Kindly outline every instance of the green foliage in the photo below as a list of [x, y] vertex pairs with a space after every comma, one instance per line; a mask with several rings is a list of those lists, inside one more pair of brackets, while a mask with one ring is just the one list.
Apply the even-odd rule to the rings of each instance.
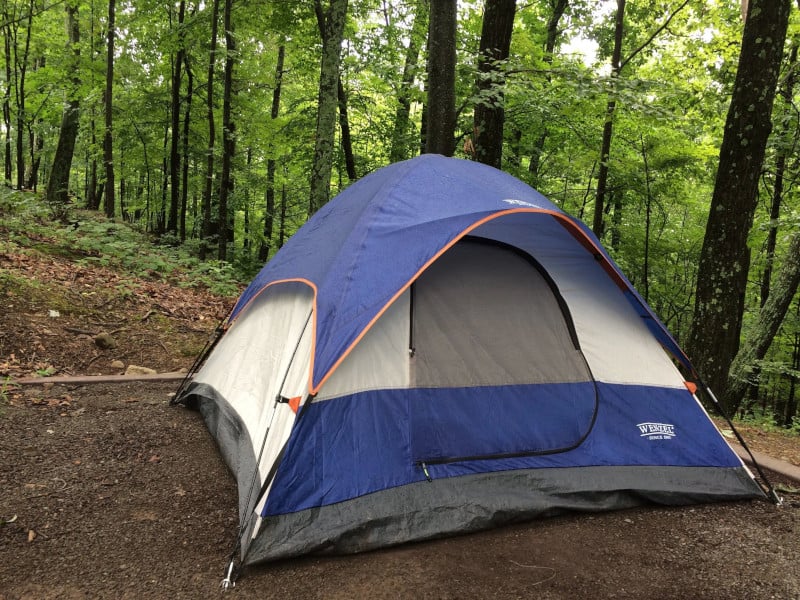
[[[81, 125], [70, 179], [75, 203], [48, 207], [35, 196], [0, 188], [0, 250], [8, 243], [125, 271], [232, 294], [261, 267], [258, 257], [262, 243], [272, 254], [306, 220], [322, 45], [313, 2], [235, 3], [233, 22], [236, 41], [232, 117], [237, 127], [229, 217], [234, 235], [228, 249], [229, 263], [199, 260], [206, 179], [212, 181], [211, 214], [215, 221], [221, 148], [222, 44], [211, 56], [211, 3], [187, 3], [185, 23], [177, 26], [177, 5], [147, 0], [119, 5], [113, 106], [115, 168], [117, 175], [117, 221], [105, 220], [85, 211], [94, 170], [103, 185], [102, 163], [105, 6], [79, 0]], [[494, 88], [476, 95], [477, 58], [482, 22], [483, 3], [459, 3], [457, 49], [457, 156], [465, 157], [461, 143], [473, 133], [473, 110], [477, 103], [502, 104], [505, 111], [504, 169], [531, 184], [568, 212], [589, 222], [593, 209], [601, 139], [609, 100], [615, 103], [605, 246], [680, 341], [688, 335], [697, 269], [727, 108], [734, 80], [743, 26], [738, 2], [690, 2], [663, 28], [666, 18], [682, 3], [666, 0], [627, 3], [622, 53], [625, 64], [618, 78], [609, 77], [616, 3], [570, 0], [557, 28], [554, 56], [545, 56], [547, 28], [555, 2], [535, 0], [518, 4], [511, 53]], [[358, 178], [388, 163], [401, 90], [411, 92], [410, 122], [400, 138], [407, 157], [419, 152], [425, 94], [425, 39], [418, 39], [421, 49], [410, 88], [403, 90], [403, 69], [417, 2], [350, 2], [342, 55], [343, 84]], [[28, 25], [22, 4], [11, 2], [12, 64], [9, 142], [16, 157], [16, 116], [23, 122], [21, 145], [29, 166], [31, 141], [38, 135], [45, 143], [35, 151], [45, 178], [53, 155], [66, 92], [71, 52], [66, 46], [63, 5], [55, 3], [34, 13], [24, 91], [17, 88]], [[760, 188], [760, 205], [751, 234], [752, 264], [745, 319], [750, 320], [759, 307], [759, 281], [768, 264], [764, 250], [769, 229], [779, 227], [775, 266], [781, 263], [788, 233], [797, 225], [797, 89], [790, 100], [776, 102], [773, 132]], [[170, 194], [171, 80], [181, 43], [193, 78], [190, 95], [186, 66], [182, 65], [181, 123], [189, 107], [185, 235], [164, 232]], [[786, 321], [764, 366], [771, 393], [785, 397], [794, 365], [792, 353], [800, 322]], [[781, 153], [789, 157], [781, 216], [771, 220], [768, 207], [776, 182], [775, 165]], [[341, 137], [336, 138], [331, 196], [348, 185]], [[278, 47], [286, 48], [278, 116], [271, 115]], [[210, 90], [216, 127], [215, 169], [207, 173], [210, 132], [205, 102]], [[266, 215], [267, 167], [274, 164], [275, 214]], [[578, 38], [596, 44], [596, 53], [584, 61], [569, 48]], [[794, 10], [789, 37], [798, 44], [800, 11]], [[264, 238], [266, 216], [274, 218], [271, 239]], [[208, 87], [209, 59], [216, 78]], [[15, 102], [25, 92], [24, 114]]]
[[800, 422], [796, 419], [791, 427], [787, 428], [776, 424], [773, 411], [759, 406], [756, 406], [742, 416], [737, 418], [738, 421], [746, 425], [752, 426], [767, 432], [782, 434], [796, 441], [800, 441], [793, 439], [800, 437]]
[[[0, 252], [6, 245], [31, 251], [68, 257], [82, 263], [107, 267], [137, 278], [169, 280], [183, 287], [202, 287], [218, 295], [235, 296], [241, 289], [244, 282], [249, 281], [251, 274], [238, 269], [233, 264], [214, 261], [202, 262], [190, 253], [191, 247], [164, 245], [163, 240], [154, 240], [127, 224], [111, 221], [91, 211], [73, 209], [69, 223], [51, 219], [48, 209], [40, 195], [26, 192], [13, 192], [6, 190], [0, 193], [0, 230], [7, 232], [7, 242], [0, 242]], [[25, 287], [29, 296], [36, 296], [36, 281], [6, 281], [8, 274], [0, 274], [0, 287], [12, 285]], [[130, 292], [123, 281], [119, 291], [122, 296]], [[69, 310], [66, 305], [51, 308]]]

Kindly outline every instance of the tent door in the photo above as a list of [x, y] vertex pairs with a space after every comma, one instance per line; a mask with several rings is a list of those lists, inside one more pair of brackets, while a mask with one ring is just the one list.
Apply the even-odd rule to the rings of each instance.
[[568, 309], [552, 279], [532, 257], [512, 247], [477, 238], [465, 238], [445, 253], [418, 278], [414, 285], [411, 332], [414, 351], [412, 360], [413, 386], [409, 394], [411, 456], [415, 462], [434, 463], [561, 452], [578, 446], [591, 429], [598, 404], [594, 381], [582, 353]]

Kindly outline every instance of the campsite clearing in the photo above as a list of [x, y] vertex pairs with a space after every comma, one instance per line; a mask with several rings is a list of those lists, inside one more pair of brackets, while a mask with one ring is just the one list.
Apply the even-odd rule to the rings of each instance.
[[[72, 598], [199, 598], [215, 596], [234, 540], [237, 520], [235, 484], [198, 413], [167, 404], [175, 382], [79, 386], [32, 387], [3, 408], [0, 420], [0, 517], [14, 521], [0, 526], [0, 596], [3, 600]], [[651, 507], [607, 513], [571, 515], [535, 521], [470, 535], [342, 557], [309, 557], [249, 568], [240, 579], [231, 598], [283, 597], [288, 598], [607, 598], [791, 599], [800, 597], [800, 496], [786, 493], [787, 505], [779, 509], [760, 501], [669, 508]], [[759, 437], [766, 446], [770, 436]]]
[[[198, 413], [167, 405], [176, 382], [13, 388], [0, 385], [0, 600], [40, 600], [89, 598], [188, 599], [219, 597], [217, 590], [236, 535], [237, 503], [235, 483]], [[529, 522], [480, 533], [344, 557], [309, 557], [255, 567], [244, 572], [230, 598], [339, 598], [616, 598], [795, 599], [800, 596], [800, 495], [785, 493], [787, 505], [780, 509], [761, 501], [668, 508], [651, 507], [590, 515], [571, 515]], [[0, 376], [23, 377], [45, 370], [63, 374], [118, 373], [114, 360], [148, 366], [163, 372], [188, 366], [230, 301], [155, 279], [124, 279], [114, 272], [73, 262], [61, 255], [8, 249], [0, 258], [7, 286], [0, 286], [6, 310], [0, 311]], [[800, 464], [800, 446], [796, 437], [742, 428], [753, 449]], [[99, 331], [102, 325], [120, 341], [117, 349], [100, 349], [82, 330]]]

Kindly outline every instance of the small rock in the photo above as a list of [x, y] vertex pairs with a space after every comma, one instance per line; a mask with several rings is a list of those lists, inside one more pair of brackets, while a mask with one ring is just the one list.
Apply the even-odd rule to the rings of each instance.
[[128, 365], [125, 371], [124, 375], [143, 375], [156, 374], [157, 372], [156, 370], [146, 367], [134, 365]]
[[101, 332], [93, 337], [95, 344], [102, 349], [114, 349], [117, 345], [116, 341], [108, 332]]
[[111, 363], [111, 367], [115, 369], [124, 369], [125, 365], [122, 361], [118, 360], [115, 360]]

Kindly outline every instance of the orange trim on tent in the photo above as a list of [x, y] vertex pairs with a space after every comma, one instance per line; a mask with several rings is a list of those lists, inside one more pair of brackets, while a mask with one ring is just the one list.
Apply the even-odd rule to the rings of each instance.
[[549, 215], [555, 218], [586, 248], [602, 258], [604, 268], [612, 277], [616, 284], [626, 291], [627, 287], [624, 281], [605, 257], [603, 253], [592, 240], [588, 238], [582, 230], [574, 225], [570, 217], [563, 213], [549, 209], [531, 208], [516, 208], [496, 212], [475, 222], [465, 229], [444, 246], [419, 269], [391, 298], [372, 319], [339, 358], [323, 376], [317, 384], [313, 385], [313, 352], [312, 356], [312, 362], [310, 394], [314, 395], [318, 393], [321, 387], [353, 350], [375, 323], [395, 301], [398, 297], [404, 293], [419, 276], [434, 262], [461, 239], [482, 225], [498, 218], [517, 213], [536, 213]]
[[684, 384], [689, 391], [693, 394], [696, 394], [697, 390], [697, 386], [694, 382], [688, 381], [684, 381]]
[[583, 231], [576, 227], [568, 220], [562, 219], [560, 222], [574, 238], [600, 262], [603, 268], [616, 284], [624, 291], [628, 290], [628, 285], [620, 274], [606, 258], [604, 253], [591, 239], [587, 237]]
[[310, 365], [308, 377], [308, 386], [310, 390], [313, 385], [313, 375], [315, 359], [316, 345], [317, 315], [317, 304], [318, 290], [316, 284], [309, 280], [304, 278], [288, 278], [286, 279], [276, 280], [269, 283], [256, 293], [239, 311], [236, 318], [233, 322], [229, 323], [228, 327], [234, 324], [238, 319], [253, 302], [258, 297], [269, 288], [275, 285], [294, 282], [301, 283], [309, 286], [313, 290], [312, 313], [312, 333], [311, 344]]
[[553, 217], [590, 252], [594, 255], [614, 281], [621, 289], [627, 290], [629, 286], [606, 258], [602, 250], [564, 213], [548, 209], [532, 208], [515, 208], [496, 212], [475, 222], [465, 229], [444, 246], [421, 267], [390, 299], [376, 314], [324, 375], [315, 386], [313, 377], [316, 351], [317, 313], [317, 301], [318, 293], [317, 286], [310, 280], [303, 278], [289, 278], [270, 282], [250, 299], [239, 311], [235, 320], [226, 325], [231, 327], [248, 306], [268, 288], [281, 283], [299, 282], [307, 285], [313, 290], [311, 351], [308, 378], [309, 395], [316, 395], [322, 386], [327, 381], [373, 326], [389, 308], [429, 266], [461, 239], [482, 225], [498, 218], [513, 214], [522, 213], [545, 214]]

